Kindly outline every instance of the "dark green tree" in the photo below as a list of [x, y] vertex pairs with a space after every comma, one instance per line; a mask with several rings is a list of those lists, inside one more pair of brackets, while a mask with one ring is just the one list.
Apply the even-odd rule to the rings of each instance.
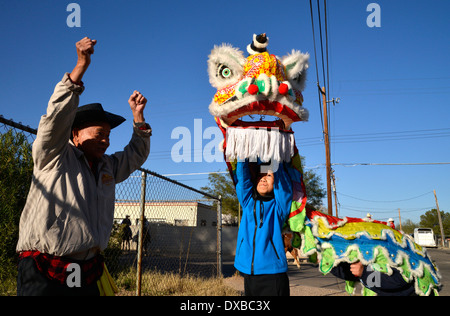
[[210, 173], [208, 177], [208, 185], [200, 189], [214, 196], [222, 196], [222, 214], [230, 214], [234, 216], [237, 216], [239, 208], [239, 203], [236, 195], [235, 188], [233, 182], [229, 173], [227, 172], [226, 174], [220, 173]]
[[[305, 187], [307, 195], [307, 205], [312, 208], [318, 210], [322, 207], [322, 200], [326, 195], [326, 190], [321, 186], [323, 185], [319, 176], [311, 170], [309, 171], [304, 171], [303, 175]], [[302, 156], [302, 163], [304, 159]]]
[[[207, 186], [200, 189], [212, 195], [217, 196], [222, 195], [222, 213], [237, 216], [239, 208], [239, 203], [236, 194], [233, 182], [229, 173], [224, 174], [220, 173], [210, 173], [208, 179], [209, 182]], [[322, 187], [322, 183], [319, 176], [312, 171], [307, 171], [302, 174], [308, 198], [307, 205], [318, 210], [322, 204], [322, 200], [326, 195], [326, 190]], [[301, 157], [303, 163], [305, 157]]]
[[23, 134], [10, 130], [0, 136], [0, 284], [6, 278], [11, 276], [12, 271], [16, 269], [16, 262], [17, 256], [15, 251], [18, 238], [18, 229], [21, 212], [25, 204], [31, 181], [33, 164], [31, 153], [31, 146]]
[[[419, 224], [415, 223], [411, 220], [410, 219], [406, 219], [403, 223], [402, 221], [402, 229], [404, 233], [408, 234], [412, 234], [414, 233], [414, 229], [419, 227]], [[396, 228], [399, 229], [400, 229], [399, 225], [396, 225]]]
[[[432, 209], [428, 211], [425, 214], [420, 216], [420, 227], [432, 228], [433, 232], [437, 235], [440, 236], [440, 227], [438, 218], [437, 209]], [[443, 211], [440, 211], [443, 225], [444, 233], [446, 235], [450, 235], [450, 213], [447, 213]]]

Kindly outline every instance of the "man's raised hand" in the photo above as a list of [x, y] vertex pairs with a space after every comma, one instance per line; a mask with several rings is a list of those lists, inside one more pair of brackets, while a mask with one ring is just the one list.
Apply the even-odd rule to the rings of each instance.
[[80, 84], [83, 76], [90, 64], [91, 60], [91, 56], [94, 52], [94, 47], [98, 41], [86, 37], [76, 43], [76, 48], [78, 59], [75, 67], [69, 76], [72, 82]]
[[134, 121], [137, 122], [143, 122], [145, 121], [143, 113], [144, 110], [147, 102], [147, 100], [140, 92], [135, 90], [128, 100], [128, 102], [133, 113]]
[[90, 63], [91, 59], [91, 55], [94, 54], [94, 47], [97, 42], [96, 40], [91, 40], [90, 38], [86, 37], [76, 43], [76, 46], [78, 58], [78, 62], [79, 64], [88, 66]]

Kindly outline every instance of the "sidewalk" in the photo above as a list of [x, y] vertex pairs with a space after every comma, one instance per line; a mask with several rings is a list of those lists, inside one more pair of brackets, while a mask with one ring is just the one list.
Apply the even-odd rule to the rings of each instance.
[[[302, 263], [300, 270], [291, 262], [289, 262], [289, 267], [288, 274], [290, 281], [290, 292], [291, 296], [349, 296], [345, 289], [345, 283], [341, 280], [331, 275], [324, 276], [319, 272], [317, 267], [310, 263]], [[232, 276], [224, 279], [225, 284], [244, 294], [244, 284], [243, 277], [236, 274]], [[361, 292], [358, 287], [355, 294], [357, 295]]]
[[[291, 296], [348, 296], [344, 289], [344, 291], [333, 289], [320, 288], [316, 287], [298, 285], [290, 284], [290, 292]], [[244, 294], [244, 289], [243, 278], [240, 276], [232, 276], [224, 279], [225, 284]]]

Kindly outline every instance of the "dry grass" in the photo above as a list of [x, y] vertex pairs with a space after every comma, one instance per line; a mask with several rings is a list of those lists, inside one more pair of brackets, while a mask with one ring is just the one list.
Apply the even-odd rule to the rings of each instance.
[[[188, 275], [182, 277], [178, 274], [154, 272], [144, 272], [142, 276], [141, 295], [144, 296], [241, 296], [240, 292], [226, 285], [223, 278], [204, 278]], [[119, 289], [117, 296], [132, 296], [136, 295], [136, 269], [131, 269], [127, 272], [121, 272], [118, 276], [114, 276], [115, 282]], [[0, 285], [0, 296], [16, 296], [16, 280], [11, 278], [8, 282], [2, 281]]]
[[[238, 296], [242, 293], [226, 285], [223, 278], [205, 278], [188, 275], [182, 277], [178, 274], [168, 273], [153, 272], [144, 272], [142, 276], [141, 291], [141, 295], [146, 296]], [[115, 280], [120, 291], [118, 295], [135, 295], [136, 291], [136, 272], [132, 270], [128, 272], [120, 274]]]

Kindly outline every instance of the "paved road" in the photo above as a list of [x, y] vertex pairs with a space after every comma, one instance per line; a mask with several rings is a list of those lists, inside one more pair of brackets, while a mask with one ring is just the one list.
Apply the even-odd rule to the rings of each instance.
[[[300, 269], [290, 260], [288, 273], [290, 281], [291, 291], [291, 296], [345, 296], [349, 295], [345, 291], [345, 282], [337, 278], [330, 274], [324, 276], [319, 272], [317, 267], [310, 263], [303, 263]], [[450, 296], [450, 249], [429, 249], [428, 251], [431, 257], [436, 263], [439, 269], [442, 278], [441, 282], [443, 286], [440, 292], [440, 296]], [[243, 290], [243, 282], [241, 278], [233, 277], [233, 284], [238, 289]], [[359, 295], [361, 289], [358, 284], [355, 295]]]
[[438, 268], [442, 278], [441, 282], [443, 286], [440, 292], [440, 296], [450, 296], [450, 249], [429, 249], [428, 252], [430, 256], [435, 262]]

